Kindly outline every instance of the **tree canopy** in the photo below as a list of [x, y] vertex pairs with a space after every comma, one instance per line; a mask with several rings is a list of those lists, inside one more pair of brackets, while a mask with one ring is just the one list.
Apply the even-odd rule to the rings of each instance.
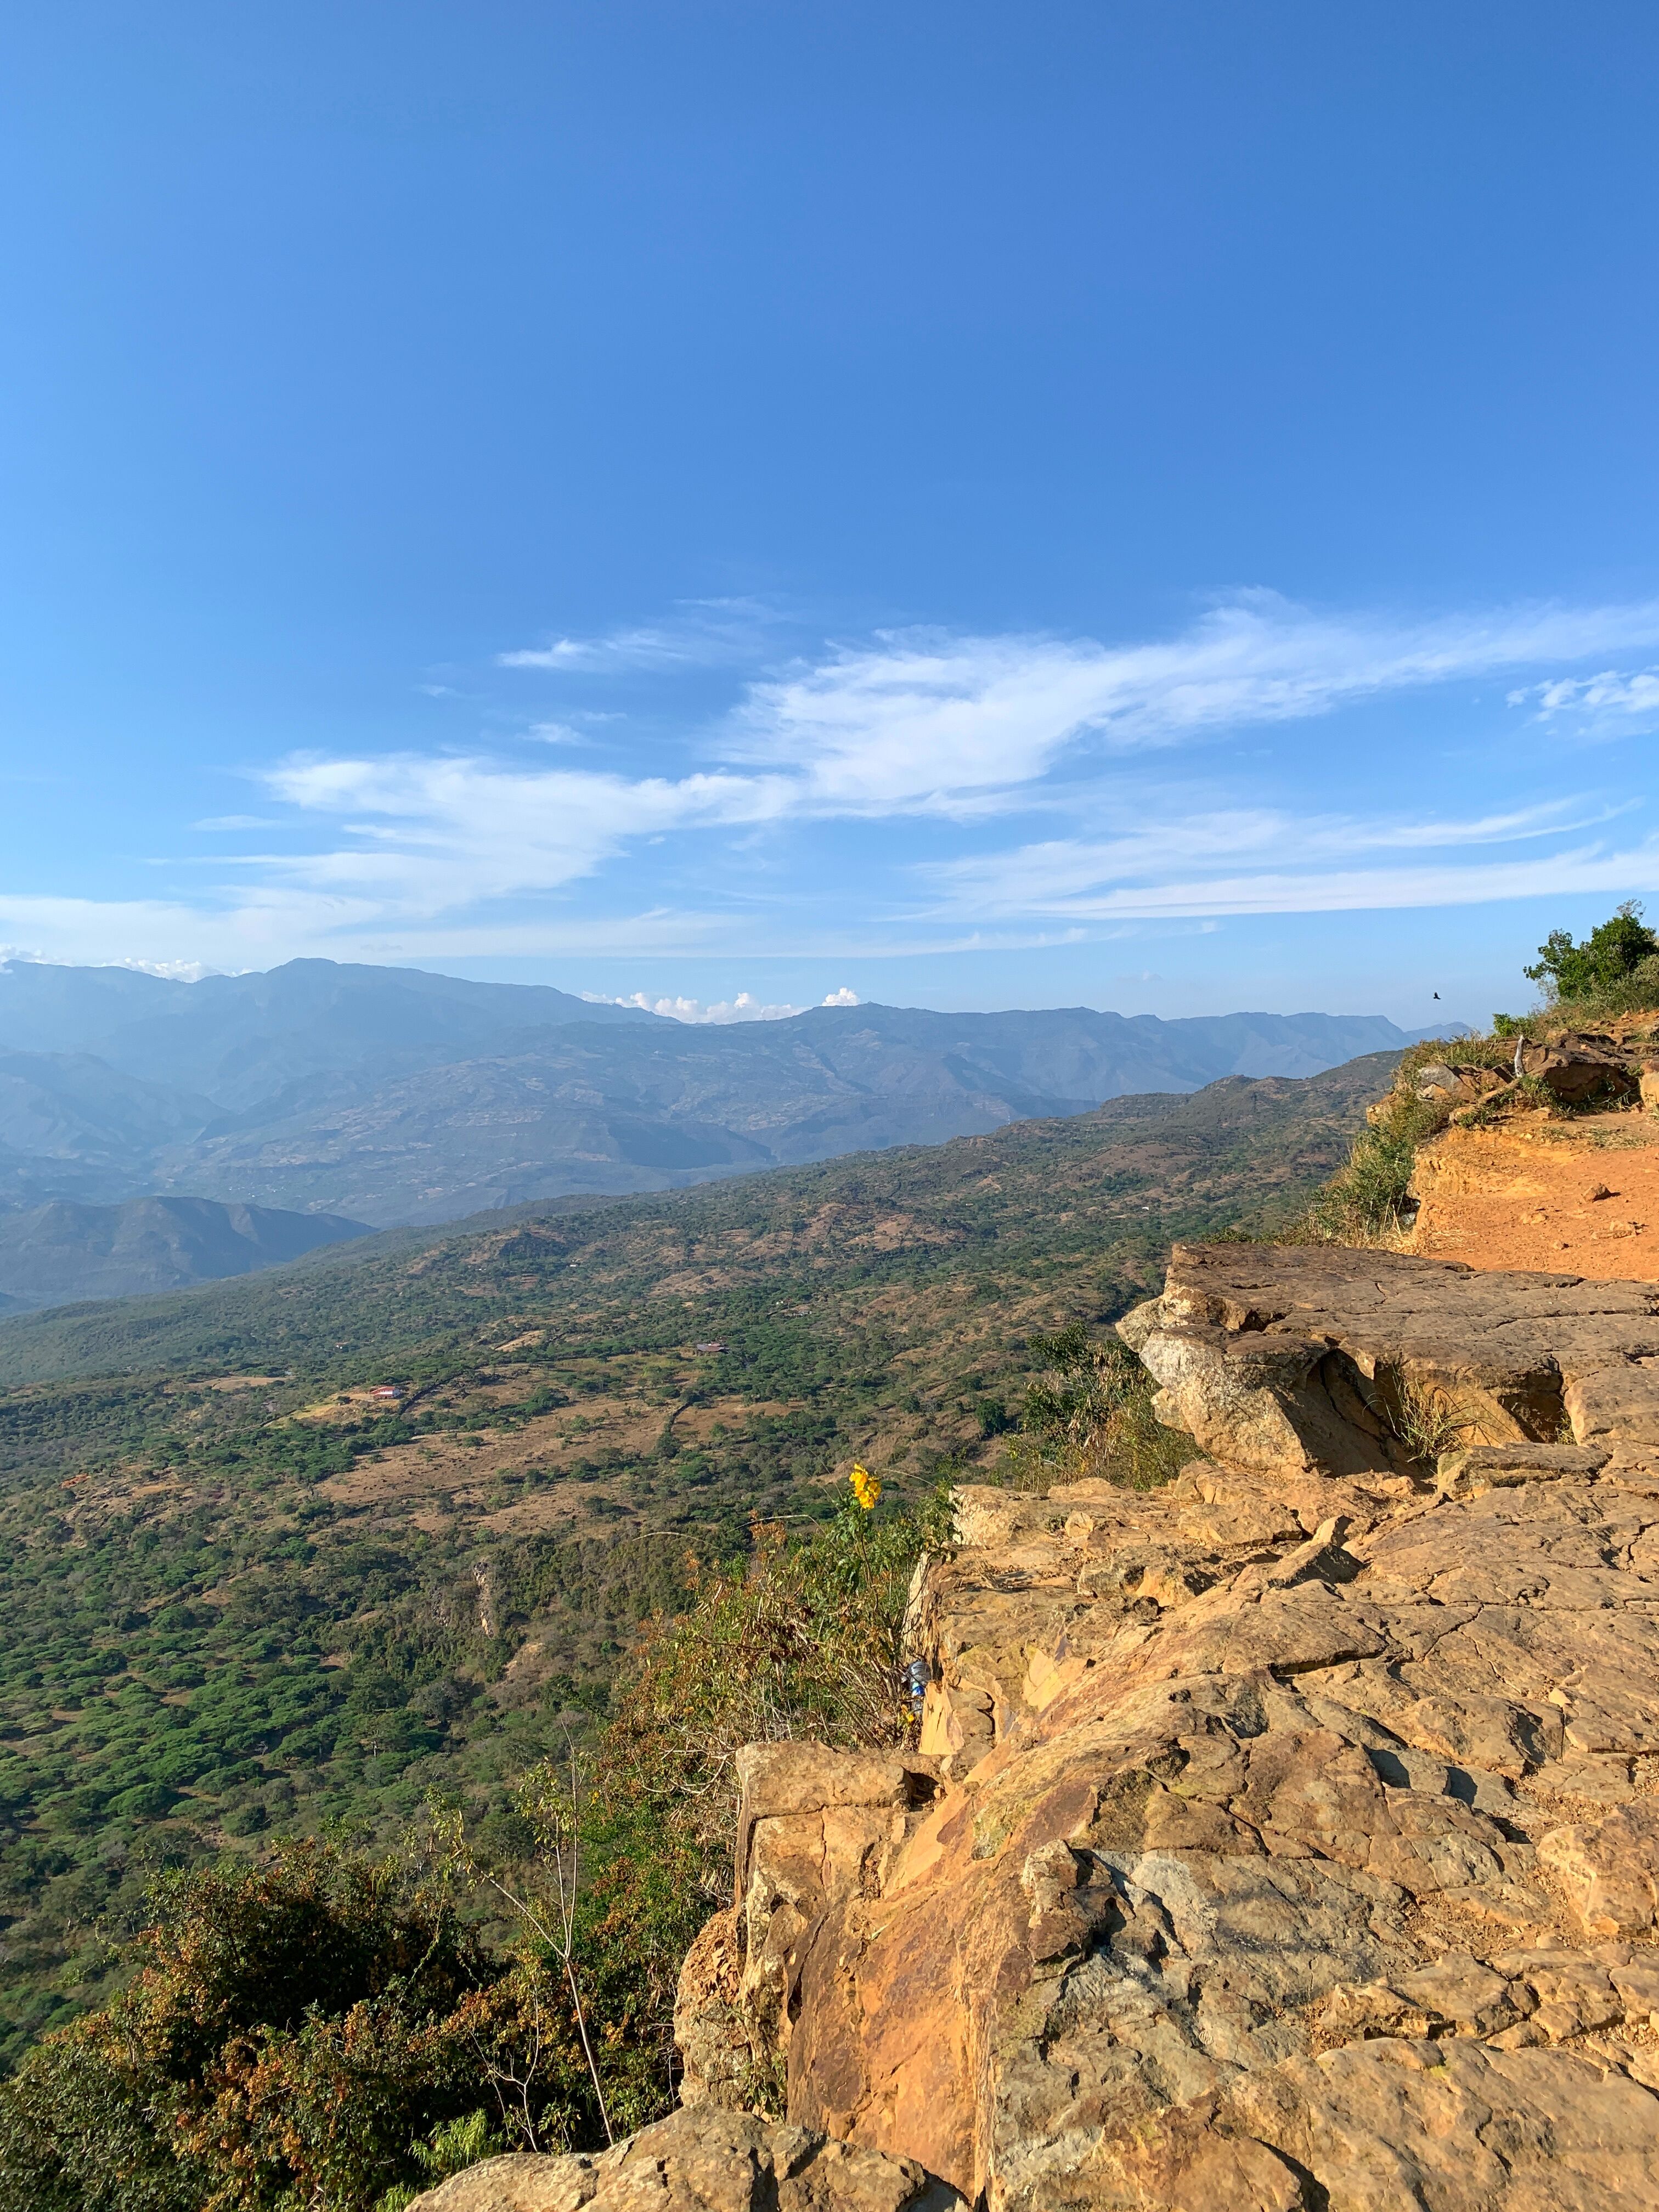
[[1578, 944], [1566, 930], [1553, 930], [1540, 949], [1540, 960], [1522, 970], [1529, 981], [1543, 985], [1552, 998], [1569, 1000], [1588, 998], [1630, 975], [1642, 960], [1659, 955], [1659, 937], [1643, 922], [1641, 904], [1628, 901]]

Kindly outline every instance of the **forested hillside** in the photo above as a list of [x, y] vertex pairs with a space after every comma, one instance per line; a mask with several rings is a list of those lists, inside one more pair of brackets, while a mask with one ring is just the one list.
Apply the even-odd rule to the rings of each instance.
[[1078, 1117], [655, 1197], [527, 1212], [442, 1235], [383, 1235], [224, 1286], [0, 1322], [0, 1906], [7, 1916], [7, 2053], [105, 1987], [110, 1952], [156, 1869], [324, 1828], [389, 1843], [443, 1790], [485, 1821], [569, 1711], [602, 1711], [621, 1656], [647, 1612], [683, 1603], [692, 1561], [740, 1555], [757, 1517], [802, 1526], [831, 1510], [830, 1484], [859, 1455], [902, 1501], [967, 1462], [994, 1467], [1016, 1430], [1035, 1365], [1030, 1336], [1074, 1320], [1096, 1331], [1156, 1281], [1170, 1241], [1292, 1212], [1337, 1164], [1394, 1062], [1379, 1054], [1308, 1080], [1229, 1079], [1190, 1097], [1135, 1097]]

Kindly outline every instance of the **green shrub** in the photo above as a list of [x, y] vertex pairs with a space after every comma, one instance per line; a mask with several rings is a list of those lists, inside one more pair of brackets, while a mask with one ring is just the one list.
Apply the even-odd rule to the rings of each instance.
[[1603, 993], [1626, 981], [1644, 961], [1659, 960], [1659, 938], [1641, 921], [1642, 907], [1637, 902], [1626, 902], [1606, 921], [1594, 928], [1582, 944], [1576, 944], [1568, 931], [1553, 930], [1540, 950], [1539, 962], [1522, 969], [1528, 979], [1542, 986], [1552, 1001], [1594, 1001]]
[[1046, 1492], [1055, 1482], [1096, 1477], [1143, 1491], [1170, 1480], [1197, 1452], [1192, 1439], [1160, 1424], [1151, 1409], [1155, 1382], [1142, 1364], [1120, 1340], [1094, 1341], [1083, 1323], [1074, 1322], [1056, 1333], [1033, 1334], [1030, 1346], [1044, 1367], [1027, 1390], [1020, 1435], [1010, 1443], [1000, 1473], [1014, 1487]]
[[732, 1762], [739, 1746], [760, 1739], [808, 1735], [837, 1746], [881, 1745], [902, 1740], [909, 1711], [901, 1676], [900, 1632], [910, 1578], [920, 1553], [948, 1540], [948, 1493], [943, 1486], [914, 1511], [864, 1510], [850, 1499], [828, 1524], [792, 1542], [779, 1527], [759, 1526], [753, 1555], [736, 1566], [703, 1571], [689, 1610], [653, 1625], [622, 1697], [620, 1716], [609, 1741], [607, 1774], [663, 1802], [720, 1802], [730, 1810]]
[[488, 2101], [496, 2109], [504, 2139], [537, 2147], [592, 2138], [592, 2099], [562, 1989], [532, 1954], [501, 1955], [470, 1927], [454, 1886], [430, 1870], [307, 1844], [286, 1846], [261, 1868], [234, 1862], [162, 1878], [153, 1893], [153, 1920], [134, 1946], [135, 1980], [112, 2004], [44, 2039], [0, 2093], [0, 2212], [369, 2212], [389, 2190], [430, 2179], [427, 2153]]
[[1553, 997], [1542, 1007], [1525, 1016], [1494, 1015], [1492, 1026], [1494, 1036], [1510, 1040], [1522, 1036], [1540, 1041], [1570, 1030], [1592, 1029], [1601, 1023], [1645, 1013], [1659, 1013], [1659, 956], [1649, 956], [1638, 961], [1627, 973], [1585, 989], [1572, 997]]
[[1445, 1127], [1452, 1109], [1449, 1101], [1418, 1098], [1416, 1086], [1420, 1070], [1434, 1063], [1450, 1060], [1461, 1066], [1483, 1067], [1510, 1079], [1515, 1048], [1498, 1037], [1426, 1040], [1409, 1048], [1399, 1061], [1391, 1091], [1372, 1108], [1365, 1127], [1356, 1136], [1347, 1161], [1317, 1195], [1303, 1217], [1283, 1234], [1283, 1242], [1329, 1242], [1360, 1245], [1388, 1244], [1407, 1231], [1411, 1212], [1409, 1188], [1419, 1146]]

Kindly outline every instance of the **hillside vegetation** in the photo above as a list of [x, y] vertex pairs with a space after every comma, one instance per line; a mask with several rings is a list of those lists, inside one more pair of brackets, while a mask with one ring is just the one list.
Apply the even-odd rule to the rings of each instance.
[[[943, 1478], [968, 1462], [1043, 1480], [1042, 1439], [1084, 1421], [1101, 1380], [1077, 1349], [1158, 1280], [1170, 1238], [1289, 1218], [1336, 1164], [1393, 1065], [1383, 1054], [1306, 1081], [1230, 1079], [1188, 1098], [1155, 1096], [945, 1146], [500, 1222], [462, 1233], [368, 1238], [272, 1274], [177, 1296], [48, 1313], [0, 1324], [0, 1903], [8, 1916], [4, 2047], [14, 2063], [43, 2031], [120, 1985], [157, 1872], [264, 1853], [279, 1838], [334, 1838], [333, 1849], [400, 1849], [444, 1801], [494, 1850], [524, 1842], [517, 1779], [617, 1713], [618, 1672], [651, 1614], [746, 1603], [758, 1522], [786, 1539], [837, 1527], [839, 1480], [858, 1458], [886, 1489], [875, 1519], [908, 1562], [912, 1522]], [[796, 1662], [727, 1612], [737, 1644], [772, 1667]], [[637, 1861], [615, 1836], [601, 1855], [631, 1895]], [[671, 1913], [701, 1913], [697, 1881], [676, 1889]], [[684, 1929], [647, 1948], [661, 1967]]]

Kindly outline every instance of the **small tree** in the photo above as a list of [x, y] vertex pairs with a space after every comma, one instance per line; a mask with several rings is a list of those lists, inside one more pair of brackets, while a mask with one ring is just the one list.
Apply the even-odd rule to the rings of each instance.
[[1552, 1000], [1571, 1000], [1589, 998], [1627, 977], [1644, 959], [1659, 955], [1659, 937], [1641, 921], [1643, 908], [1638, 902], [1626, 902], [1607, 921], [1594, 929], [1582, 944], [1576, 944], [1569, 931], [1553, 930], [1540, 950], [1540, 960], [1522, 970], [1528, 980], [1543, 986]]

